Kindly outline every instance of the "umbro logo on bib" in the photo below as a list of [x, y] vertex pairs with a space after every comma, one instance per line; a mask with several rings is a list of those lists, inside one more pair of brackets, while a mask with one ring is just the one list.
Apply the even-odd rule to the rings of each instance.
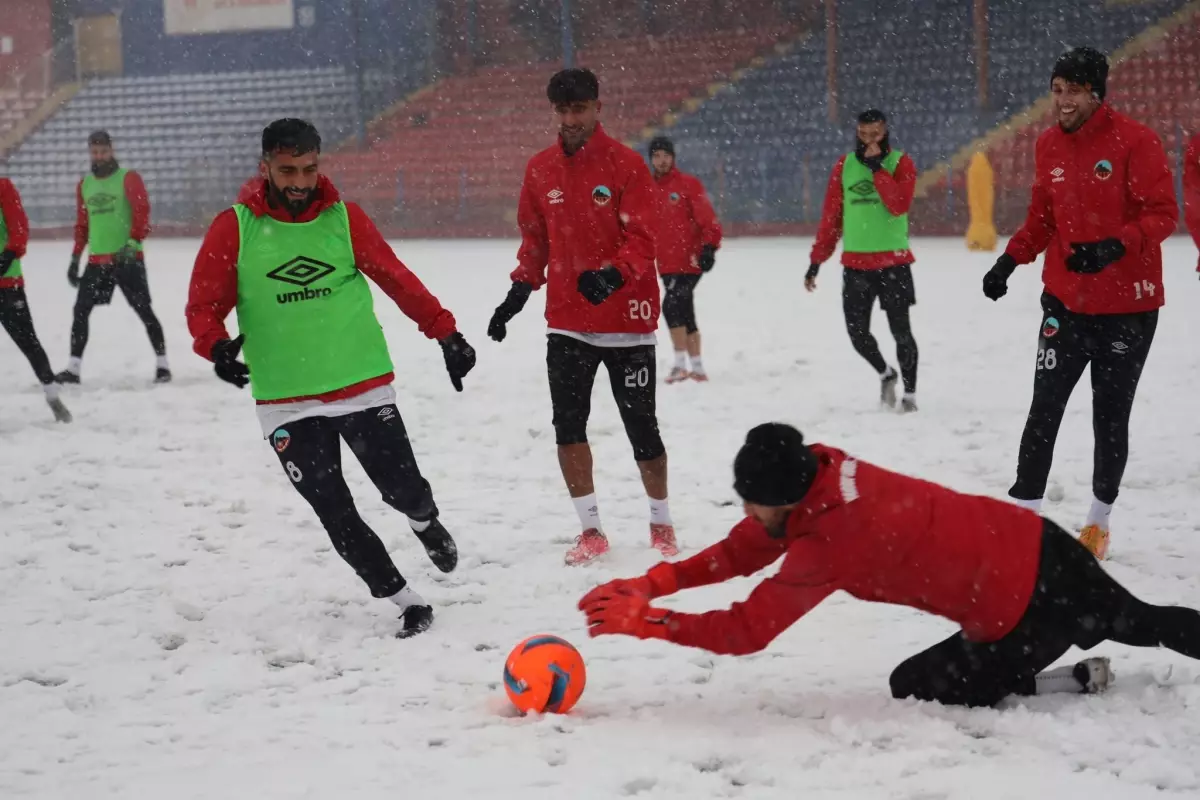
[[311, 284], [333, 273], [336, 269], [332, 265], [304, 256], [300, 256], [285, 263], [267, 273], [268, 278], [303, 288], [303, 291], [286, 292], [277, 294], [277, 303], [282, 304], [304, 301], [331, 295], [333, 291], [328, 287], [315, 289], [309, 288]]

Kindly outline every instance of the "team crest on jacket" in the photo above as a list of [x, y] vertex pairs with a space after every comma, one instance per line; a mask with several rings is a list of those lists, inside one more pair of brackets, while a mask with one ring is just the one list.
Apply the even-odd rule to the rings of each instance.
[[605, 206], [612, 200], [612, 193], [609, 188], [603, 185], [597, 185], [592, 192], [592, 198], [595, 203], [600, 206]]
[[1055, 336], [1059, 332], [1060, 324], [1058, 320], [1054, 317], [1048, 317], [1044, 323], [1042, 331], [1042, 336], [1047, 339]]
[[1106, 159], [1102, 159], [1094, 165], [1094, 173], [1095, 177], [1101, 180], [1106, 180], [1111, 177], [1113, 170], [1111, 162]]
[[285, 430], [281, 428], [276, 430], [273, 436], [273, 445], [277, 452], [281, 453], [286, 450], [290, 442], [290, 434]]
[[680, 199], [679, 193], [675, 192], [671, 192], [668, 197], [669, 201], [673, 204], [677, 204]]

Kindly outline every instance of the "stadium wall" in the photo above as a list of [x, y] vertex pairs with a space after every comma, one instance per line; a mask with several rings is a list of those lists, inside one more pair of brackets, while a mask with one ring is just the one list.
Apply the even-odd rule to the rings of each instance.
[[0, 78], [15, 74], [26, 67], [52, 46], [51, 0], [0, 0]]
[[[127, 75], [154, 75], [352, 65], [355, 59], [354, 26], [350, 3], [309, 0], [284, 0], [292, 9], [290, 27], [275, 29], [235, 29], [184, 35], [166, 33], [167, 3], [183, 4], [183, 0], [78, 0], [75, 10], [78, 17], [120, 13], [124, 70]], [[429, 60], [437, 0], [362, 0], [361, 40], [358, 50], [367, 65], [378, 63], [424, 64]], [[26, 0], [0, 0], [7, 3], [20, 3]]]

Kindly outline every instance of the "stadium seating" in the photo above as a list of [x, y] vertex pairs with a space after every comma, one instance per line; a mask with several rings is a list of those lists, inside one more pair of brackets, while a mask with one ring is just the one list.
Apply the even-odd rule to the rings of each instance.
[[[397, 218], [404, 227], [422, 228], [448, 222], [510, 225], [525, 163], [532, 155], [552, 142], [555, 134], [553, 119], [545, 100], [546, 81], [559, 65], [549, 61], [531, 66], [495, 67], [439, 81], [428, 94], [412, 100], [378, 127], [368, 153], [342, 153], [328, 160], [328, 168], [343, 189], [383, 218]], [[609, 133], [620, 139], [636, 139], [663, 114], [751, 60], [789, 30], [777, 28], [771, 31], [745, 31], [661, 39], [647, 37], [597, 42], [579, 53], [579, 64], [593, 69], [601, 79], [602, 119]]]
[[125, 166], [138, 170], [148, 185], [156, 221], [199, 219], [231, 202], [239, 185], [254, 171], [262, 127], [276, 117], [301, 115], [312, 119], [330, 142], [346, 134], [352, 118], [351, 80], [340, 67], [307, 70], [178, 75], [165, 77], [100, 79], [88, 84], [40, 129], [23, 142], [8, 159], [7, 171], [21, 191], [32, 221], [43, 226], [66, 224], [74, 220], [74, 187], [88, 167], [86, 137], [93, 129], [104, 128], [113, 136], [118, 159]]
[[0, 136], [4, 135], [33, 111], [45, 100], [45, 94], [40, 92], [19, 91], [14, 89], [0, 89]]
[[[1188, 134], [1200, 131], [1200, 97], [1195, 89], [1200, 85], [1200, 13], [1196, 13], [1147, 50], [1115, 64], [1110, 73], [1107, 100], [1114, 108], [1152, 126], [1162, 139], [1171, 161], [1177, 172]], [[1034, 145], [1039, 134], [1053, 123], [1052, 112], [1048, 111], [989, 148], [987, 155], [996, 173], [996, 218], [1001, 230], [1012, 231], [1021, 223], [1027, 206], [1034, 167]], [[924, 203], [933, 205], [957, 227], [965, 224], [965, 195], [963, 174], [958, 171], [949, 182], [942, 180], [930, 192]]]

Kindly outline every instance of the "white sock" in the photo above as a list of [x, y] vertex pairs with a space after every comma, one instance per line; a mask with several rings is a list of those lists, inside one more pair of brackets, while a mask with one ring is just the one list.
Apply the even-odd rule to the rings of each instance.
[[914, 401], [915, 403], [915, 392], [904, 391], [903, 398], [907, 400]]
[[1087, 517], [1086, 525], [1098, 525], [1103, 531], [1108, 531], [1111, 514], [1113, 509], [1113, 505], [1104, 503], [1094, 498]]
[[687, 361], [688, 359], [686, 350], [678, 350], [674, 352], [675, 360], [674, 369], [687, 370]]
[[429, 605], [423, 598], [407, 585], [388, 599], [396, 605], [403, 611], [412, 606], [425, 606]]
[[696, 356], [691, 358], [691, 364], [693, 372], [703, 372], [703, 367], [702, 360], [700, 356]]
[[586, 496], [571, 498], [576, 510], [582, 527], [584, 531], [592, 529], [602, 530], [598, 505], [597, 495], [593, 493]]
[[169, 365], [168, 360], [166, 355], [161, 355], [156, 357], [156, 367], [160, 369], [169, 369]]
[[70, 356], [68, 361], [67, 370], [77, 376], [81, 375], [81, 357]]
[[896, 372], [891, 366], [887, 366], [885, 370], [880, 374], [880, 379], [882, 380], [894, 377], [898, 374]]
[[43, 384], [43, 388], [45, 395], [48, 400], [54, 400], [60, 397], [60, 386], [56, 383], [50, 383], [48, 384]]
[[432, 520], [417, 521], [410, 517], [408, 519], [410, 527], [413, 531], [418, 533], [423, 532], [430, 526]]
[[1069, 665], [1047, 670], [1035, 676], [1036, 694], [1040, 695], [1058, 693], [1081, 693], [1085, 688], [1075, 675], [1076, 665]]
[[669, 508], [669, 503], [667, 499], [661, 499], [649, 498], [651, 524], [656, 524], [669, 525], [673, 524], [671, 518]]
[[1026, 499], [1010, 498], [1012, 502], [1020, 506], [1036, 513], [1040, 513], [1042, 504], [1042, 498], [1032, 499]]

